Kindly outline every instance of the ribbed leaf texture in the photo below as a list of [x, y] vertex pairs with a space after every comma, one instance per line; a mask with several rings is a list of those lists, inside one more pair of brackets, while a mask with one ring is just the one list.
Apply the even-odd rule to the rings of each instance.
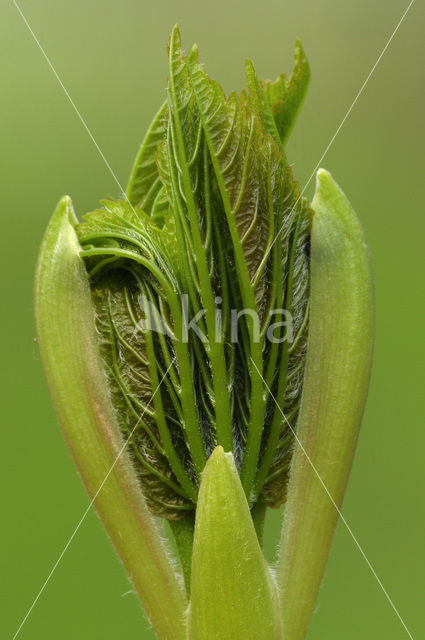
[[[144, 492], [153, 514], [177, 520], [196, 505], [200, 474], [216, 444], [232, 452], [250, 505], [261, 500], [274, 507], [284, 501], [293, 441], [291, 427], [296, 424], [303, 379], [308, 325], [310, 210], [285, 160], [284, 145], [305, 93], [309, 74], [302, 48], [297, 43], [295, 72], [288, 81], [282, 76], [274, 83], [259, 81], [251, 62], [246, 68], [249, 91], [226, 98], [218, 84], [210, 79], [198, 61], [196, 47], [185, 57], [181, 51], [180, 36], [176, 27], [170, 38], [168, 100], [156, 115], [137, 156], [127, 190], [127, 201], [104, 201], [100, 210], [87, 214], [77, 231], [91, 281], [99, 340], [112, 398], [124, 436], [132, 434], [131, 449]], [[286, 423], [272, 396], [288, 418]]]

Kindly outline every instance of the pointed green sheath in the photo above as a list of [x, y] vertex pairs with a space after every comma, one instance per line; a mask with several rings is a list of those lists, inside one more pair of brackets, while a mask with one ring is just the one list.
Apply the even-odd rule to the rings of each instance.
[[302, 640], [305, 636], [320, 585], [345, 489], [352, 461], [368, 389], [373, 343], [374, 313], [373, 285], [370, 258], [361, 226], [348, 201], [329, 173], [321, 169], [318, 173], [316, 192], [313, 202], [314, 213], [311, 243], [311, 307], [306, 369], [297, 434], [288, 489], [277, 575], [280, 590], [285, 640]]
[[189, 619], [189, 640], [276, 640], [282, 638], [281, 623], [278, 611], [277, 592], [268, 567], [260, 548], [244, 492], [231, 453], [224, 453], [222, 447], [216, 447], [209, 459], [202, 475], [196, 518], [192, 565], [192, 591]]
[[107, 389], [94, 328], [94, 314], [86, 269], [79, 255], [80, 248], [73, 226], [74, 216], [70, 199], [65, 197], [60, 202], [50, 222], [44, 237], [38, 261], [35, 286], [35, 312], [40, 354], [50, 393], [70, 451], [91, 499], [95, 498], [94, 505], [133, 583], [148, 617], [159, 639], [168, 640], [183, 640], [185, 636], [184, 624], [186, 601], [183, 588], [172, 567], [168, 550], [147, 507], [129, 459], [125, 451], [120, 455], [124, 442], [120, 436]]

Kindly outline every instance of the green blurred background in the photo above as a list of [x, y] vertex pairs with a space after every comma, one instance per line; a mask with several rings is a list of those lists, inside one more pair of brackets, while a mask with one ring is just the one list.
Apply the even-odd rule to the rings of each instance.
[[[358, 449], [343, 512], [415, 639], [423, 636], [425, 556], [423, 382], [421, 378], [424, 360], [422, 263], [424, 159], [424, 5], [416, 1], [323, 162], [348, 194], [365, 227], [374, 260], [377, 296], [377, 340], [371, 389]], [[32, 281], [38, 248], [46, 223], [62, 193], [71, 194], [78, 214], [92, 209], [105, 194], [118, 195], [118, 188], [11, 1], [3, 0], [0, 10], [0, 104], [2, 208], [2, 393], [0, 579], [1, 637], [11, 638], [89, 502], [60, 435], [43, 379], [34, 339]], [[117, 176], [124, 185], [136, 150], [152, 115], [164, 98], [167, 70], [165, 47], [169, 29], [179, 21], [186, 49], [196, 40], [208, 70], [229, 91], [244, 86], [243, 67], [245, 57], [252, 57], [261, 76], [270, 77], [291, 69], [294, 40], [300, 36], [312, 66], [311, 88], [289, 145], [289, 156], [298, 179], [303, 187], [406, 7], [406, 0], [365, 1], [329, 0], [217, 2], [106, 0], [46, 0], [37, 3], [21, 0], [22, 9]], [[22, 640], [58, 638], [85, 640], [154, 638], [95, 514], [90, 512], [20, 634]], [[357, 639], [402, 640], [408, 636], [343, 525], [339, 525], [308, 640]], [[267, 530], [269, 558], [278, 535], [278, 514], [274, 513]]]

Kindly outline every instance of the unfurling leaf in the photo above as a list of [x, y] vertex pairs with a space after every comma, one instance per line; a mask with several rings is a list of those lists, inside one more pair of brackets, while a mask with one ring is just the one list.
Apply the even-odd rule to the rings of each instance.
[[[283, 153], [273, 109], [290, 95], [303, 68], [298, 65], [283, 95], [259, 81], [253, 71], [247, 75], [252, 99], [242, 100], [233, 93], [228, 99], [200, 66], [195, 47], [187, 58], [182, 54], [179, 31], [174, 29], [169, 42], [169, 99], [156, 116], [137, 157], [128, 189], [129, 202], [104, 201], [103, 208], [85, 216], [77, 230], [91, 280], [98, 334], [117, 417], [123, 433], [128, 435], [139, 422], [130, 444], [135, 465], [152, 512], [174, 521], [195, 507], [201, 471], [215, 445], [233, 453], [249, 503], [262, 502], [275, 506], [284, 501], [293, 439], [274, 401], [296, 421], [301, 393], [308, 322], [310, 208], [299, 192]], [[158, 384], [161, 388], [149, 406], [149, 399]], [[277, 98], [268, 106], [268, 92]], [[190, 320], [196, 317], [196, 330], [192, 330]]]
[[155, 117], [143, 141], [133, 166], [126, 192], [128, 200], [131, 205], [139, 207], [152, 217], [153, 221], [160, 226], [162, 226], [168, 205], [158, 173], [156, 156], [158, 146], [165, 137], [167, 118], [167, 104], [164, 103]]
[[291, 77], [287, 80], [284, 73], [273, 82], [264, 82], [264, 89], [273, 113], [277, 128], [283, 144], [285, 143], [293, 127], [300, 108], [304, 100], [310, 79], [310, 69], [300, 42], [297, 40], [294, 56], [295, 66]]

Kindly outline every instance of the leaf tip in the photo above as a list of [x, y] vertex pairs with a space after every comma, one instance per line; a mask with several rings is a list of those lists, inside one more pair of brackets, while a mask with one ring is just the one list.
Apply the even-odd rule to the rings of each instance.
[[247, 58], [245, 62], [245, 70], [250, 70], [248, 71], [254, 72], [254, 66], [253, 61], [249, 58]]
[[182, 49], [181, 48], [181, 36], [180, 27], [178, 23], [176, 23], [173, 27], [169, 38], [168, 45], [168, 51], [171, 52]]
[[302, 62], [308, 72], [308, 74], [310, 70], [307, 58], [303, 47], [300, 39], [298, 37], [295, 42], [295, 46], [294, 55], [295, 62], [299, 61]]
[[198, 44], [194, 43], [191, 48], [188, 55], [188, 62], [197, 62], [199, 57], [199, 51]]
[[301, 56], [304, 52], [303, 51], [302, 43], [301, 45], [301, 40], [298, 38], [296, 38], [295, 43], [295, 54], [301, 54]]

